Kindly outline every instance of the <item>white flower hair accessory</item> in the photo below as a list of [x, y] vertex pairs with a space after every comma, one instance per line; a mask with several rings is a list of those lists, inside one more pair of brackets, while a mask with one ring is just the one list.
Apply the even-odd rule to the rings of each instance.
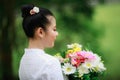
[[37, 7], [33, 7], [32, 11], [31, 9], [30, 12], [31, 16], [32, 15], [36, 13], [39, 13], [39, 8]]

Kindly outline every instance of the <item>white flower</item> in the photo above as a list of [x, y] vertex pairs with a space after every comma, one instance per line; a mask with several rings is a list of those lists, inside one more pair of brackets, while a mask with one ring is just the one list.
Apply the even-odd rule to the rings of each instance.
[[94, 54], [94, 55], [96, 59], [95, 61], [101, 61], [101, 57], [96, 54]]
[[100, 63], [95, 67], [95, 71], [97, 71], [101, 72], [107, 69], [105, 68], [103, 63], [102, 62], [98, 62]]
[[73, 44], [67, 45], [68, 48], [72, 48], [77, 47], [81, 48], [83, 46], [77, 43], [75, 43]]
[[99, 72], [97, 71], [101, 72], [107, 69], [104, 67], [104, 65], [101, 60], [101, 57], [96, 54], [94, 54], [95, 58], [94, 60], [86, 60], [86, 62], [82, 64], [82, 65], [90, 70], [90, 71], [94, 70], [95, 72]]
[[82, 64], [85, 68], [90, 69], [91, 69], [95, 66], [97, 65], [92, 61], [86, 61], [86, 62]]
[[82, 65], [78, 67], [79, 76], [81, 77], [83, 74], [88, 74], [89, 73], [89, 69], [87, 68]]
[[67, 45], [68, 48], [72, 48], [72, 45]]
[[39, 8], [38, 7], [34, 7], [33, 10], [36, 14], [37, 13], [39, 12]]
[[63, 72], [67, 75], [74, 73], [76, 71], [76, 67], [75, 67], [68, 63], [67, 64], [66, 62], [62, 68]]

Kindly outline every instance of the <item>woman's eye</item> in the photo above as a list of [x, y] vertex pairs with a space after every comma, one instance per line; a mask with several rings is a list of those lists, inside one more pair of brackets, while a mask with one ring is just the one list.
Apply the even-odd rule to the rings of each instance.
[[55, 31], [56, 31], [56, 29], [52, 29]]

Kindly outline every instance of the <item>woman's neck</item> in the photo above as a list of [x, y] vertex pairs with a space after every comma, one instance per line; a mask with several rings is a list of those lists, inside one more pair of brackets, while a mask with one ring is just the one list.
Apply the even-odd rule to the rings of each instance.
[[33, 48], [44, 49], [44, 45], [43, 47], [42, 43], [39, 42], [41, 41], [34, 39], [29, 39], [29, 43], [28, 48]]

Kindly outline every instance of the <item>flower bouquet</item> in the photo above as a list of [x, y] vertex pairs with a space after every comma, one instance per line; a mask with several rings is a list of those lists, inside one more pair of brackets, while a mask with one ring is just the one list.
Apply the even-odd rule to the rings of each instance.
[[100, 75], [107, 69], [104, 67], [103, 60], [102, 62], [101, 57], [96, 54], [95, 55], [92, 51], [86, 50], [82, 50], [82, 45], [75, 43], [73, 44], [67, 45], [67, 50], [61, 53], [57, 53], [55, 56], [60, 60], [62, 68], [63, 73], [67, 76], [69, 80], [99, 80], [99, 75]]

